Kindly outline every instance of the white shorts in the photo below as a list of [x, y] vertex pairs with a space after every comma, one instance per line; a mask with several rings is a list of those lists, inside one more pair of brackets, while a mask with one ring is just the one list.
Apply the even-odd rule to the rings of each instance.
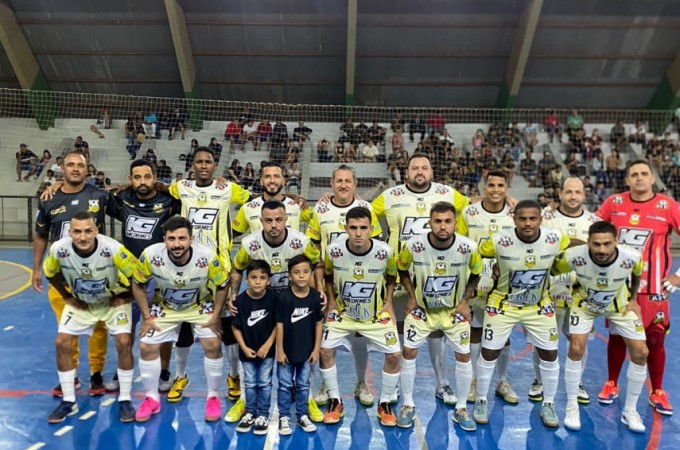
[[567, 306], [568, 307], [555, 307], [556, 319], [557, 326], [558, 332], [562, 333], [564, 336], [568, 337], [570, 333], [570, 325], [569, 321], [571, 308]]
[[471, 327], [480, 329], [483, 327], [484, 315], [485, 315], [486, 297], [476, 297], [471, 299], [469, 303], [472, 318]]
[[613, 312], [603, 315], [597, 315], [579, 307], [572, 307], [571, 312], [569, 326], [571, 334], [587, 334], [592, 330], [595, 320], [599, 317], [603, 317], [607, 319], [609, 323], [609, 334], [618, 335], [625, 338], [636, 340], [646, 340], [645, 330], [641, 320], [631, 310], [624, 314], [617, 312]]
[[545, 350], [557, 350], [559, 337], [557, 327], [555, 312], [549, 304], [542, 308], [516, 309], [493, 309], [491, 315], [488, 308], [485, 312], [482, 340], [482, 347], [492, 350], [499, 350], [504, 347], [515, 325], [522, 324], [527, 342], [534, 344], [537, 348]]
[[337, 320], [328, 321], [324, 324], [324, 328], [322, 334], [321, 347], [327, 349], [332, 349], [341, 347], [348, 351], [351, 351], [351, 344], [350, 339], [357, 332], [361, 334], [366, 340], [368, 351], [374, 351], [382, 353], [399, 353], [401, 350], [398, 335], [397, 328], [391, 320], [385, 323], [377, 322], [363, 322], [354, 320], [340, 315]]
[[417, 349], [423, 345], [431, 332], [438, 331], [443, 331], [449, 343], [455, 352], [462, 354], [468, 354], [470, 351], [470, 323], [462, 317], [458, 318], [455, 323], [451, 318], [450, 313], [429, 314], [421, 308], [417, 308], [404, 319], [404, 347], [413, 349]]
[[130, 302], [116, 307], [111, 307], [108, 302], [88, 306], [88, 310], [83, 310], [66, 305], [63, 311], [57, 332], [77, 336], [84, 335], [91, 336], [94, 328], [97, 323], [101, 321], [105, 323], [107, 328], [111, 334], [115, 335], [119, 334], [130, 333], [132, 324], [132, 314]]
[[214, 316], [210, 313], [204, 312], [211, 309], [212, 301], [209, 302], [205, 302], [203, 306], [193, 307], [183, 311], [176, 311], [170, 308], [164, 308], [162, 304], [154, 303], [152, 307], [154, 322], [161, 330], [160, 332], [153, 330], [140, 339], [142, 343], [149, 344], [160, 344], [164, 342], [176, 342], [178, 338], [181, 325], [184, 321], [191, 324], [194, 337], [201, 339], [219, 337], [209, 328], [205, 328], [201, 326], [209, 321]]

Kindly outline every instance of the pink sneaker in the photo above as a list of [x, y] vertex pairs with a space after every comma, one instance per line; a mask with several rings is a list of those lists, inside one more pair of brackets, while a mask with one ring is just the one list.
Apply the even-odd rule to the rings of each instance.
[[221, 416], [221, 405], [220, 401], [218, 397], [213, 396], [208, 398], [206, 403], [205, 416], [205, 421], [210, 422], [216, 421], [220, 420]]
[[149, 420], [151, 416], [160, 412], [161, 408], [160, 402], [150, 397], [146, 397], [145, 399], [139, 407], [135, 415], [135, 420], [138, 422], [145, 422]]

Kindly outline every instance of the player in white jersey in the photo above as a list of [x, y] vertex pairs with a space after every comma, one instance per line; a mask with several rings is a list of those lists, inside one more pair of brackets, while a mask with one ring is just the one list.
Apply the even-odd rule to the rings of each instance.
[[526, 339], [538, 348], [542, 378], [544, 382], [544, 399], [540, 414], [546, 427], [558, 427], [559, 423], [554, 405], [554, 398], [558, 387], [559, 363], [557, 358], [558, 338], [555, 316], [547, 288], [550, 269], [557, 255], [568, 247], [569, 239], [556, 230], [551, 230], [541, 226], [541, 209], [539, 204], [532, 200], [524, 200], [517, 203], [514, 214], [515, 229], [500, 231], [479, 245], [482, 257], [496, 257], [499, 274], [495, 287], [488, 297], [484, 321], [484, 333], [481, 353], [477, 363], [477, 397], [472, 416], [478, 424], [487, 424], [489, 419], [487, 395], [496, 360], [515, 326], [521, 323], [525, 331]]
[[[413, 395], [416, 371], [416, 360], [418, 349], [432, 331], [442, 331], [453, 348], [456, 360], [456, 393], [460, 399], [467, 399], [473, 374], [470, 358], [470, 310], [468, 301], [474, 294], [482, 267], [482, 262], [475, 242], [455, 232], [456, 218], [454, 206], [447, 202], [433, 204], [430, 214], [430, 232], [413, 238], [403, 246], [397, 261], [400, 282], [408, 293], [407, 314], [404, 325], [404, 341], [401, 363], [401, 387], [403, 402], [397, 420], [397, 426], [411, 429], [416, 411]], [[474, 431], [477, 425], [469, 416], [464, 400], [456, 404], [453, 420], [465, 431]]]
[[356, 207], [347, 212], [346, 218], [347, 238], [343, 237], [328, 245], [323, 269], [318, 268], [315, 275], [317, 286], [321, 285], [325, 273], [328, 313], [322, 336], [320, 362], [322, 379], [330, 397], [323, 422], [329, 424], [337, 423], [344, 414], [344, 407], [340, 396], [335, 359], [335, 348], [342, 347], [351, 350], [351, 345], [346, 338], [359, 332], [367, 339], [369, 350], [374, 350], [385, 354], [382, 376], [382, 388], [378, 408], [378, 416], [383, 426], [396, 426], [396, 417], [392, 411], [390, 401], [399, 379], [399, 363], [401, 355], [392, 301], [397, 272], [395, 258], [391, 248], [387, 244], [370, 238], [372, 213], [366, 208]]
[[250, 230], [251, 233], [261, 229], [261, 208], [265, 201], [274, 200], [282, 202], [285, 206], [288, 218], [286, 226], [299, 231], [301, 222], [309, 223], [312, 216], [312, 208], [308, 206], [302, 208], [298, 202], [293, 198], [286, 196], [281, 193], [285, 180], [283, 168], [280, 164], [272, 162], [267, 162], [262, 166], [261, 171], [260, 182], [264, 189], [262, 196], [254, 199], [247, 203], [241, 206], [235, 217], [232, 221], [232, 228], [235, 237], [245, 233]]
[[[414, 153], [409, 159], [407, 170], [407, 183], [387, 189], [372, 201], [373, 211], [378, 217], [386, 219], [389, 229], [389, 243], [396, 255], [400, 251], [401, 242], [410, 240], [413, 236], [429, 232], [429, 211], [433, 204], [442, 201], [451, 202], [458, 214], [471, 201], [451, 187], [433, 182], [433, 171], [428, 155], [421, 153]], [[428, 349], [437, 382], [435, 395], [449, 405], [455, 404], [457, 400], [447, 381], [448, 363], [448, 356], [442, 332], [436, 332], [428, 340]], [[405, 291], [400, 295], [395, 295], [395, 310], [399, 313], [398, 320], [403, 317], [406, 298]]]
[[617, 229], [612, 223], [603, 221], [592, 224], [589, 228], [587, 246], [580, 246], [568, 249], [563, 256], [557, 259], [553, 269], [553, 273], [567, 273], [574, 270], [579, 287], [574, 291], [569, 323], [570, 345], [565, 367], [565, 378], [567, 401], [565, 428], [578, 431], [581, 427], [577, 397], [579, 383], [581, 379], [581, 360], [586, 350], [587, 336], [598, 317], [605, 317], [609, 322], [610, 330], [624, 339], [631, 357], [627, 374], [628, 379], [625, 405], [622, 411], [621, 420], [632, 432], [643, 433], [645, 428], [636, 407], [646, 377], [648, 352], [644, 327], [641, 320], [641, 311], [636, 297], [643, 271], [643, 264], [640, 252], [624, 245], [617, 245]]
[[[472, 239], [476, 244], [500, 231], [514, 229], [514, 224], [507, 200], [508, 183], [506, 173], [500, 170], [489, 171], [485, 179], [485, 194], [483, 199], [464, 208], [461, 217], [458, 221], [457, 232]], [[495, 258], [483, 258], [483, 268], [480, 280], [477, 286], [477, 296], [471, 300], [470, 305], [472, 315], [470, 344], [473, 369], [473, 379], [471, 389], [467, 401], [473, 403], [476, 399], [474, 371], [481, 348], [482, 329], [487, 296], [495, 284], [495, 279], [493, 275], [493, 267], [496, 262]], [[497, 361], [497, 382], [495, 390], [495, 394], [511, 404], [517, 404], [519, 400], [511, 385], [507, 380], [507, 375], [510, 358], [510, 340], [508, 340]]]
[[[588, 239], [588, 229], [595, 221], [600, 220], [594, 214], [584, 209], [585, 193], [583, 183], [578, 176], [569, 176], [563, 180], [561, 188], [559, 208], [555, 209], [548, 207], [543, 210], [543, 225], [549, 228], [557, 229], [564, 235], [570, 238], [572, 245], [579, 244], [585, 244]], [[556, 313], [557, 329], [569, 339], [569, 322], [572, 288], [575, 281], [575, 276], [573, 272], [551, 276], [549, 290]], [[534, 348], [533, 359], [535, 378], [529, 389], [529, 400], [537, 402], [543, 401], [543, 388], [540, 376], [538, 352]], [[582, 383], [579, 383], [578, 403], [587, 404], [591, 401]], [[584, 371], [587, 357], [587, 353], [581, 361]]]
[[[159, 350], [161, 343], [177, 340], [182, 323], [190, 323], [194, 333], [199, 339], [204, 350], [204, 367], [207, 383], [207, 398], [205, 410], [205, 420], [211, 422], [221, 419], [221, 405], [218, 396], [224, 366], [220, 340], [221, 330], [220, 314], [224, 306], [228, 287], [228, 272], [214, 250], [200, 244], [192, 243], [192, 225], [185, 217], [174, 216], [163, 224], [164, 242], [152, 245], [143, 251], [134, 273], [133, 293], [140, 309], [143, 320], [140, 330], [140, 350], [139, 369], [145, 391], [145, 399], [137, 410], [136, 418], [137, 422], [145, 422], [160, 411], [161, 407], [158, 391], [161, 368]], [[153, 277], [156, 281], [157, 289], [150, 308], [145, 286]]]
[[[365, 207], [372, 211], [370, 203], [355, 198], [357, 182], [354, 169], [347, 165], [343, 164], [334, 168], [331, 180], [332, 195], [327, 202], [320, 201], [315, 205], [312, 218], [307, 229], [306, 234], [318, 248], [321, 248], [321, 255], [325, 254], [327, 245], [334, 241], [338, 236], [345, 234], [346, 222], [345, 218], [348, 211], [353, 208], [359, 206]], [[368, 360], [366, 341], [362, 336], [356, 336], [350, 337], [357, 378], [354, 392], [360, 403], [365, 406], [372, 406], [374, 399], [366, 381], [366, 372]], [[314, 399], [319, 406], [327, 404], [328, 396], [322, 382]], [[372, 224], [371, 237], [378, 237], [382, 231], [376, 215], [372, 213]]]
[[118, 355], [118, 375], [120, 383], [119, 404], [119, 417], [122, 422], [134, 421], [135, 411], [131, 402], [131, 389], [133, 373], [132, 341], [130, 336], [132, 320], [128, 279], [132, 274], [136, 259], [123, 245], [111, 238], [99, 234], [94, 215], [86, 210], [74, 213], [69, 223], [69, 235], [53, 243], [42, 265], [42, 270], [52, 287], [59, 293], [66, 303], [59, 324], [58, 332], [55, 340], [58, 374], [63, 393], [62, 401], [48, 417], [48, 423], [59, 423], [78, 412], [75, 394], [75, 372], [72, 356], [74, 337], [85, 335], [91, 336], [95, 325], [100, 321], [105, 323], [109, 332], [115, 336]]

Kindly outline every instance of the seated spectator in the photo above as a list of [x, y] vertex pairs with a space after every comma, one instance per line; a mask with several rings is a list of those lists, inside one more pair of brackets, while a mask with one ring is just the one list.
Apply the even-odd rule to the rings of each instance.
[[273, 130], [271, 125], [267, 119], [264, 119], [258, 126], [256, 132], [257, 138], [255, 142], [255, 151], [259, 151], [259, 146], [265, 141], [268, 145], [271, 140]]
[[549, 151], [545, 151], [542, 159], [538, 163], [538, 170], [540, 179], [542, 184], [541, 185], [545, 187], [548, 181], [549, 172], [553, 169], [556, 164], [555, 160], [553, 159], [552, 155]]
[[144, 116], [143, 121], [144, 134], [149, 138], [153, 139], [156, 137], [157, 125], [157, 119], [156, 114], [148, 110]]
[[286, 183], [286, 193], [289, 193], [290, 187], [296, 187], [299, 196], [301, 192], [301, 176], [302, 178], [301, 172], [296, 162], [293, 162], [290, 166], [286, 173], [287, 182]]
[[182, 172], [177, 172], [175, 176], [175, 181], [179, 181], [183, 180], [184, 176]]
[[680, 166], [673, 166], [670, 170], [666, 185], [672, 196], [676, 200], [680, 200]]
[[245, 107], [239, 118], [238, 124], [242, 127], [249, 121], [253, 121], [252, 115], [249, 110], [249, 108]]
[[385, 128], [379, 125], [377, 121], [373, 121], [373, 125], [369, 129], [369, 136], [373, 141], [377, 145], [384, 145], [386, 132]]
[[237, 119], [233, 119], [227, 126], [226, 130], [224, 135], [225, 141], [230, 143], [229, 148], [229, 153], [234, 155], [234, 145], [239, 145], [240, 141], [242, 129]]
[[529, 183], [529, 187], [537, 187], [537, 181], [536, 177], [537, 173], [537, 162], [533, 159], [532, 152], [529, 150], [526, 151], [525, 158], [521, 160], [520, 165], [520, 172], [525, 178]]
[[[530, 117], [527, 117], [525, 125], [522, 131], [521, 139], [531, 150], [538, 142], [537, 138], [538, 132], [538, 125], [532, 121]], [[514, 160], [518, 160], [520, 154], [518, 153]]]
[[335, 161], [337, 162], [346, 163], [347, 161], [347, 152], [345, 147], [343, 143], [339, 141], [336, 143], [335, 150]]
[[[195, 138], [191, 140], [191, 144], [190, 148], [184, 156], [185, 166], [184, 172], [188, 172], [192, 166], [194, 158], [194, 153], [199, 146], [199, 142]], [[182, 160], [182, 155], [180, 155], [180, 160]]]
[[369, 129], [367, 125], [365, 125], [363, 121], [359, 121], [361, 122], [356, 126], [354, 130], [356, 143], [361, 143], [366, 144], [368, 140], [369, 136]]
[[419, 142], [422, 142], [424, 140], [427, 129], [425, 120], [419, 113], [413, 117], [409, 123], [409, 127], [408, 127], [410, 142], [414, 142], [414, 134], [420, 134], [420, 138]]
[[584, 120], [582, 116], [578, 112], [575, 108], [567, 118], [567, 132], [570, 137], [580, 130], [583, 130], [584, 126]]
[[227, 170], [227, 179], [235, 183], [240, 184], [243, 172], [243, 168], [240, 164], [239, 159], [234, 159], [231, 164]]
[[191, 171], [189, 171], [187, 178], [188, 180], [193, 181], [195, 180], [195, 173], [192, 169]]
[[245, 146], [247, 142], [251, 142], [254, 149], [257, 145], [257, 128], [254, 124], [253, 120], [251, 118], [243, 125], [242, 130], [241, 139], [242, 145], [242, 149], [245, 153]]
[[484, 130], [478, 129], [472, 139], [473, 148], [478, 149], [482, 149], [485, 145], [485, 141], [486, 139], [483, 131]]
[[105, 190], [109, 190], [111, 187], [111, 182], [110, 178], [106, 177], [105, 173], [102, 171], [98, 171], [96, 175], [96, 177], [94, 181], [94, 184], [97, 188]]
[[186, 121], [186, 116], [180, 111], [177, 107], [170, 116], [169, 119], [169, 124], [170, 132], [168, 138], [170, 141], [176, 137], [176, 133], [180, 132], [182, 141], [185, 139]]
[[105, 138], [104, 134], [100, 131], [98, 127], [102, 127], [105, 129], [111, 129], [111, 120], [108, 111], [108, 107], [104, 107], [96, 121], [96, 124], [90, 126], [90, 131], [98, 135], [99, 138]]
[[612, 128], [610, 132], [610, 143], [616, 145], [620, 145], [622, 140], [625, 138], [625, 128], [621, 119], [618, 119], [615, 124]]
[[397, 129], [392, 135], [390, 140], [392, 149], [395, 150], [400, 150], [404, 148], [404, 143], [403, 132], [401, 129]]
[[629, 142], [644, 145], [646, 141], [646, 128], [644, 122], [637, 120], [634, 125], [631, 129], [631, 133], [629, 137]]
[[27, 145], [22, 143], [18, 152], [15, 153], [16, 163], [16, 167], [17, 181], [21, 183], [22, 179], [22, 171], [27, 171], [28, 173], [23, 179], [24, 181], [28, 181], [30, 175], [34, 172], [34, 168], [38, 161], [38, 157], [32, 151], [28, 149]]
[[377, 146], [373, 142], [370, 138], [367, 143], [364, 147], [363, 150], [364, 162], [375, 163], [379, 154], [379, 150]]
[[401, 129], [403, 131], [405, 128], [406, 123], [404, 119], [403, 118], [401, 113], [397, 113], [391, 122], [391, 131], [396, 133], [397, 129]]
[[124, 126], [124, 130], [125, 134], [128, 144], [128, 146], [133, 145], [136, 141], [136, 130], [133, 117], [129, 116]]
[[94, 165], [92, 164], [88, 164], [87, 167], [87, 174], [93, 177], [93, 178], [96, 177], [98, 171]]
[[550, 170], [548, 178], [548, 185], [559, 186], [560, 186], [564, 178], [564, 175], [562, 171], [560, 166], [556, 165]]
[[607, 187], [614, 189], [618, 193], [623, 186], [621, 185], [622, 181], [621, 173], [622, 171], [622, 162], [619, 153], [617, 149], [612, 149], [610, 155], [605, 159], [605, 163], [607, 179]]
[[218, 165], [220, 160], [223, 147], [217, 140], [217, 138], [213, 137], [211, 139], [208, 147], [214, 152], [214, 157], [216, 167]]
[[63, 158], [59, 155], [56, 159], [55, 163], [50, 167], [50, 169], [54, 174], [55, 177], [58, 181], [63, 180]]
[[281, 121], [282, 120], [278, 118], [273, 128], [272, 137], [272, 142], [273, 146], [283, 147], [283, 146], [287, 147], [289, 138], [287, 126]]
[[[508, 187], [511, 187], [512, 180], [514, 175], [516, 164], [514, 160], [510, 151], [506, 151], [503, 155], [501, 162], [501, 170], [506, 174]], [[471, 184], [476, 184], [475, 182]]]
[[81, 150], [82, 148], [86, 143], [83, 139], [82, 136], [77, 136], [73, 145], [73, 148], [76, 150]]
[[157, 124], [158, 124], [155, 136], [156, 136], [157, 140], [161, 138], [161, 130], [170, 130], [170, 117], [167, 112], [168, 111], [163, 110], [159, 115]]
[[333, 155], [330, 154], [330, 142], [325, 138], [317, 143], [317, 152], [318, 162], [331, 162], [333, 159]]
[[403, 149], [399, 151], [400, 158], [397, 161], [396, 166], [399, 173], [400, 178], [404, 183], [406, 180], [406, 172], [408, 167], [408, 163], [409, 155], [407, 151]]
[[347, 152], [346, 161], [349, 163], [355, 163], [358, 158], [359, 154], [358, 145], [356, 144], [350, 144], [348, 150], [347, 148]]
[[575, 176], [573, 175], [578, 175], [578, 170], [579, 162], [576, 156], [577, 155], [576, 151], [572, 150], [568, 154], [564, 162], [564, 166], [565, 165], [570, 175]]
[[595, 128], [596, 129], [593, 129], [591, 134], [588, 138], [592, 145], [594, 150], [600, 150], [602, 145], [603, 140], [600, 134], [599, 129]]
[[90, 161], [90, 157], [89, 146], [88, 142], [84, 141], [83, 141], [81, 147], [75, 149], [84, 156], [88, 164]]
[[310, 140], [310, 136], [313, 130], [305, 125], [303, 121], [298, 121], [298, 127], [295, 127], [293, 131], [293, 139], [298, 142], [299, 142], [301, 147], [302, 147], [304, 143]]
[[159, 181], [165, 184], [172, 184], [172, 174], [173, 172], [171, 168], [167, 166], [166, 160], [162, 159], [158, 161], [157, 174], [158, 181]]
[[354, 126], [351, 118], [347, 118], [345, 123], [340, 126], [340, 130], [341, 134], [339, 138], [339, 142], [343, 144], [348, 143], [352, 143], [355, 139]]
[[53, 185], [57, 181], [56, 177], [54, 173], [51, 169], [48, 169], [45, 176], [41, 182], [41, 183], [38, 190], [37, 196], [40, 197], [40, 196], [49, 186]]
[[256, 174], [255, 174], [253, 166], [251, 162], [248, 162], [245, 167], [241, 181], [242, 187], [246, 189], [251, 190], [256, 178]]
[[157, 163], [157, 157], [153, 149], [149, 148], [143, 156], [142, 159], [154, 165], [158, 164]]
[[[50, 151], [47, 149], [45, 149], [42, 157], [36, 166], [33, 174], [36, 180], [40, 177], [44, 168], [50, 164], [52, 156]], [[53, 175], [54, 177], [54, 172]]]
[[546, 115], [544, 119], [544, 124], [546, 131], [548, 134], [550, 143], [553, 143], [554, 138], [556, 135], [558, 142], [561, 141], [562, 133], [560, 125], [558, 116], [554, 110], [548, 110]]
[[595, 178], [597, 182], [602, 182], [604, 183], [606, 179], [605, 174], [605, 164], [604, 155], [602, 151], [597, 151], [594, 158], [590, 162], [590, 172]]
[[447, 129], [445, 128], [444, 128], [442, 133], [439, 137], [439, 140], [443, 142], [447, 142], [450, 146], [454, 144], [453, 137], [449, 134]]
[[290, 166], [290, 164], [299, 162], [299, 155], [302, 151], [301, 144], [297, 141], [290, 140], [289, 143], [289, 147], [287, 152], [285, 161], [284, 166]]
[[543, 208], [548, 207], [550, 203], [545, 194], [544, 193], [540, 193], [537, 198], [538, 202], [542, 209]]
[[[606, 188], [604, 181], [598, 181], [595, 188], [594, 193], [595, 198], [596, 202], [596, 206], [599, 207], [609, 195], [609, 193], [607, 189]], [[595, 210], [594, 208], [593, 211]]]

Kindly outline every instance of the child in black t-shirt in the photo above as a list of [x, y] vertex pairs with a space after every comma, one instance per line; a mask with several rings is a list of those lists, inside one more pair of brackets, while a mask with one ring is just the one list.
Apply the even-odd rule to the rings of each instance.
[[243, 365], [246, 396], [245, 414], [235, 429], [239, 432], [248, 432], [252, 427], [254, 434], [263, 435], [267, 434], [269, 424], [268, 419], [271, 400], [272, 378], [275, 349], [274, 345], [276, 334], [275, 309], [276, 299], [273, 293], [267, 288], [271, 275], [271, 268], [267, 262], [260, 260], [252, 260], [248, 266], [246, 280], [248, 288], [236, 298], [235, 302], [238, 312], [234, 317], [232, 324], [233, 334], [239, 345], [239, 358]]
[[315, 432], [317, 427], [308, 418], [308, 401], [312, 366], [319, 358], [323, 316], [319, 292], [309, 287], [313, 271], [312, 262], [305, 255], [299, 255], [292, 258], [288, 265], [291, 287], [281, 292], [277, 302], [276, 315], [277, 375], [279, 382], [278, 394], [279, 424], [279, 432], [282, 436], [291, 434], [290, 417], [293, 380], [295, 380], [297, 425], [305, 432]]

